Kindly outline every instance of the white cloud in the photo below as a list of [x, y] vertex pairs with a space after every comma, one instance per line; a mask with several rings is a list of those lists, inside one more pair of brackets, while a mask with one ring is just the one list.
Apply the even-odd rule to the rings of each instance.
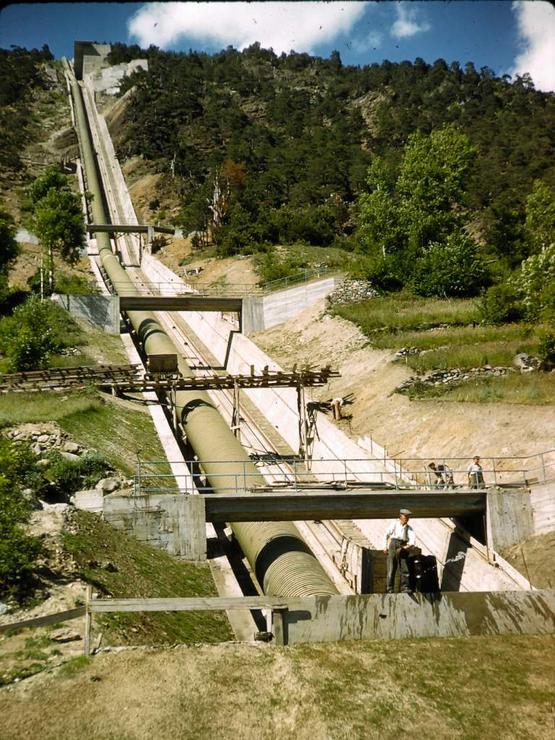
[[265, 48], [273, 48], [276, 53], [287, 52], [291, 50], [313, 52], [314, 48], [352, 30], [370, 4], [366, 2], [213, 2], [206, 3], [189, 2], [148, 3], [141, 7], [128, 23], [129, 34], [143, 46], [153, 44], [163, 48], [174, 45], [184, 37], [206, 43], [231, 45], [242, 50], [257, 41]]
[[410, 8], [397, 2], [396, 10], [397, 14], [397, 18], [392, 27], [390, 33], [395, 38], [404, 38], [413, 36], [419, 33], [428, 31], [431, 27], [427, 21], [418, 22], [417, 17], [418, 13], [417, 9]]
[[511, 75], [530, 73], [536, 88], [548, 92], [555, 92], [555, 9], [549, 2], [513, 2], [512, 8], [516, 16], [522, 51], [516, 56]]
[[383, 39], [383, 34], [378, 31], [370, 31], [365, 38], [354, 39], [351, 43], [352, 49], [358, 53], [362, 53], [372, 49], [376, 49], [380, 47]]

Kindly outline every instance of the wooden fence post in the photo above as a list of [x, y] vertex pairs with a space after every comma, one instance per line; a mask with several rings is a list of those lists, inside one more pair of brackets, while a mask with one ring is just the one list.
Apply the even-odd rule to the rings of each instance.
[[276, 646], [284, 646], [288, 644], [287, 625], [288, 607], [281, 607], [272, 610], [272, 627]]
[[90, 654], [90, 643], [91, 635], [92, 619], [90, 607], [90, 603], [92, 599], [92, 585], [87, 583], [85, 601], [85, 624], [84, 631], [83, 650], [83, 654], [87, 656]]

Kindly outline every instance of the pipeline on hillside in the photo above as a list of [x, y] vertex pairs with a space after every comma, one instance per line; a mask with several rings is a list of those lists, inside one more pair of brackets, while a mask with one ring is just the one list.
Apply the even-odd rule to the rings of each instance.
[[[285, 597], [337, 594], [336, 588], [292, 523], [250, 522], [246, 523], [231, 523], [232, 530], [265, 593]], [[214, 492], [228, 492], [245, 474], [253, 485], [264, 485], [265, 481], [206, 393], [201, 391], [177, 391], [176, 396], [176, 408], [188, 442], [194, 451]], [[88, 189], [92, 194], [92, 213], [95, 224], [106, 224], [110, 223], [105, 205], [105, 198], [80, 85], [72, 79], [71, 88], [82, 158]], [[183, 376], [192, 377], [192, 371], [151, 311], [128, 311], [128, 317], [148, 358], [177, 356], [177, 366]], [[96, 233], [97, 245], [103, 268], [121, 296], [139, 295], [139, 292], [111, 248], [109, 233]], [[215, 460], [219, 462], [201, 462]]]

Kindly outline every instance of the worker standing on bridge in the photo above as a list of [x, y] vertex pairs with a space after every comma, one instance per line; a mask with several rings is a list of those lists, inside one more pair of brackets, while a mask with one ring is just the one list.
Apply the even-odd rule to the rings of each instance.
[[393, 593], [396, 573], [398, 566], [400, 571], [400, 592], [411, 593], [409, 577], [408, 556], [410, 547], [415, 545], [415, 533], [408, 520], [412, 514], [408, 509], [400, 509], [399, 518], [391, 522], [386, 532], [384, 550], [387, 555], [387, 580], [386, 587], [387, 593]]
[[481, 489], [485, 488], [485, 484], [482, 467], [480, 463], [480, 456], [474, 456], [473, 461], [468, 467], [467, 471], [468, 475], [468, 484], [470, 489]]

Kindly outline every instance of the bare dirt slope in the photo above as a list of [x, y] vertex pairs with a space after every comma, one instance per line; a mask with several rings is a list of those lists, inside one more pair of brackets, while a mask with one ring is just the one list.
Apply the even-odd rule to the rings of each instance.
[[442, 457], [465, 457], [479, 454], [483, 457], [529, 455], [552, 448], [555, 437], [555, 409], [551, 407], [497, 403], [485, 404], [438, 401], [410, 401], [407, 397], [393, 393], [394, 388], [411, 375], [410, 369], [400, 364], [392, 364], [393, 352], [369, 348], [367, 339], [355, 325], [341, 318], [325, 315], [323, 301], [288, 322], [252, 337], [255, 342], [286, 369], [297, 361], [320, 365], [329, 363], [341, 372], [341, 377], [330, 382], [328, 387], [315, 391], [315, 396], [321, 399], [354, 393], [355, 401], [347, 409], [353, 420], [340, 422], [344, 431], [355, 439], [369, 435], [379, 444], [386, 447], [391, 457], [419, 457], [432, 459]]

